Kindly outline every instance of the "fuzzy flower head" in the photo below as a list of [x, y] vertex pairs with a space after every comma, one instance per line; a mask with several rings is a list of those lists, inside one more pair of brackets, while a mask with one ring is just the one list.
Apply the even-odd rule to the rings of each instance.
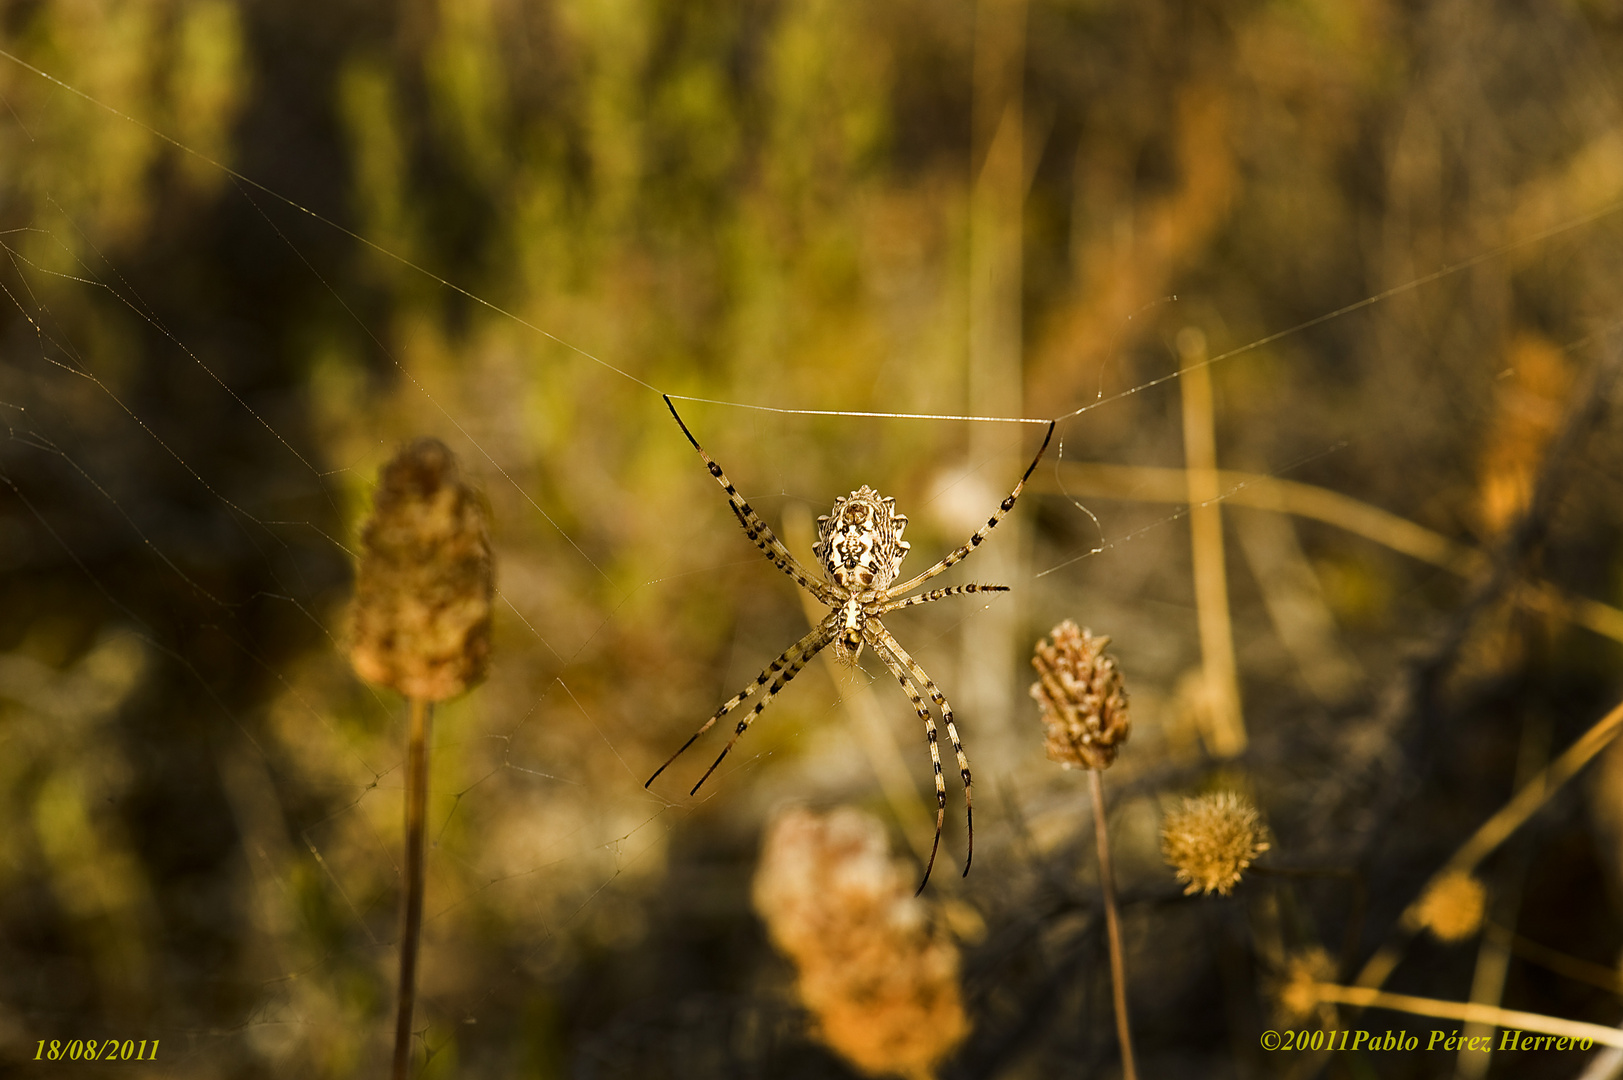
[[1318, 984], [1334, 981], [1335, 967], [1328, 954], [1319, 946], [1293, 955], [1288, 959], [1284, 976], [1278, 986], [1276, 997], [1278, 1020], [1281, 1026], [1297, 1024], [1310, 1015], [1319, 1005], [1322, 1000], [1317, 989]]
[[766, 924], [773, 942], [796, 966], [799, 998], [815, 1019], [818, 1037], [866, 1075], [926, 1080], [967, 1035], [969, 1026], [958, 981], [958, 949], [931, 917], [931, 907], [912, 895], [911, 874], [891, 859], [883, 824], [870, 816], [846, 808], [825, 816], [796, 808], [779, 816], [769, 827], [753, 887], [754, 906]]
[[1450, 871], [1431, 883], [1421, 897], [1416, 913], [1417, 920], [1442, 942], [1451, 943], [1462, 941], [1475, 934], [1482, 923], [1486, 905], [1486, 889], [1476, 877], [1461, 871]]
[[381, 470], [373, 513], [364, 526], [351, 623], [351, 660], [358, 674], [367, 681], [387, 686], [406, 696], [432, 702], [456, 696], [483, 678], [489, 655], [494, 572], [483, 509], [473, 491], [462, 481], [453, 453], [437, 439], [419, 438], [398, 452]]
[[1161, 832], [1161, 851], [1166, 862], [1175, 869], [1177, 879], [1186, 883], [1185, 894], [1217, 892], [1227, 896], [1240, 879], [1244, 870], [1270, 846], [1270, 836], [1257, 810], [1246, 798], [1230, 790], [1183, 799], [1180, 808], [1166, 815]]
[[1031, 662], [1040, 679], [1030, 687], [1031, 696], [1039, 703], [1046, 730], [1044, 746], [1048, 757], [1066, 768], [1104, 769], [1113, 762], [1120, 744], [1128, 739], [1131, 728], [1126, 691], [1115, 659], [1103, 653], [1111, 639], [1080, 628], [1068, 619], [1051, 630], [1052, 643], [1039, 639]]

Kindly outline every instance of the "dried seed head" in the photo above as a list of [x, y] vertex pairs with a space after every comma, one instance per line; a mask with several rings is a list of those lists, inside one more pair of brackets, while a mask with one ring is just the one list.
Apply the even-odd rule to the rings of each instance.
[[1114, 761], [1119, 745], [1128, 739], [1131, 728], [1126, 691], [1114, 658], [1103, 654], [1110, 638], [1096, 637], [1068, 619], [1052, 629], [1053, 643], [1039, 639], [1031, 662], [1040, 679], [1030, 687], [1031, 696], [1039, 702], [1046, 731], [1044, 747], [1048, 757], [1066, 768], [1104, 769]]
[[1432, 882], [1422, 895], [1416, 910], [1418, 921], [1441, 941], [1449, 943], [1461, 941], [1475, 934], [1482, 923], [1486, 904], [1486, 889], [1478, 879], [1466, 872], [1452, 870]]
[[1523, 332], [1510, 341], [1504, 365], [1508, 380], [1495, 380], [1496, 413], [1489, 426], [1479, 466], [1478, 518], [1485, 532], [1494, 535], [1510, 525], [1527, 507], [1536, 481], [1536, 475], [1561, 424], [1563, 405], [1573, 383], [1572, 362], [1565, 349], [1541, 335]]
[[942, 927], [930, 919], [930, 907], [912, 895], [911, 874], [890, 859], [884, 827], [872, 817], [847, 808], [825, 816], [797, 808], [778, 817], [768, 829], [753, 887], [753, 902], [777, 947], [795, 962], [799, 998], [815, 1018], [820, 1039], [867, 1075], [927, 1078], [969, 1031], [958, 979], [959, 952]]
[[1256, 808], [1244, 797], [1230, 790], [1183, 799], [1180, 808], [1166, 815], [1161, 832], [1161, 847], [1164, 860], [1175, 869], [1177, 879], [1187, 883], [1185, 894], [1217, 892], [1227, 896], [1240, 879], [1243, 871], [1270, 846], [1270, 836]]
[[1279, 1021], [1282, 1026], [1298, 1023], [1314, 1011], [1321, 1000], [1315, 984], [1334, 981], [1335, 967], [1326, 951], [1317, 946], [1291, 956], [1287, 962], [1284, 980], [1279, 984], [1276, 1002], [1280, 1014]]
[[381, 469], [373, 514], [364, 526], [351, 627], [351, 660], [358, 674], [367, 681], [388, 686], [408, 697], [439, 702], [459, 694], [483, 678], [489, 655], [494, 572], [483, 509], [471, 489], [461, 481], [454, 456], [442, 442], [425, 436], [405, 447]]

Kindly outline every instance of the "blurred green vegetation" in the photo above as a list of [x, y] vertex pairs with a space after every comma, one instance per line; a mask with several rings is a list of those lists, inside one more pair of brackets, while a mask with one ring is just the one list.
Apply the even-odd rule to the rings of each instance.
[[[1569, 595], [1623, 604], [1621, 427], [1609, 411], [1564, 442], [1565, 417], [1619, 341], [1623, 9], [1606, 0], [1536, 6], [1371, 0], [712, 2], [0, 0], [0, 576], [0, 1056], [21, 1063], [41, 1038], [161, 1038], [169, 1076], [354, 1076], [382, 1071], [392, 997], [405, 708], [351, 675], [341, 650], [354, 535], [380, 462], [411, 435], [445, 438], [491, 500], [502, 598], [491, 682], [437, 714], [420, 1017], [430, 1076], [837, 1076], [846, 1067], [813, 1044], [747, 898], [762, 822], [786, 798], [892, 814], [898, 849], [928, 842], [883, 787], [843, 705], [867, 678], [807, 668], [694, 800], [684, 795], [722, 741], [713, 733], [647, 793], [652, 768], [807, 625], [792, 586], [753, 551], [659, 397], [676, 393], [689, 426], [773, 526], [814, 515], [863, 482], [898, 498], [919, 571], [984, 521], [1036, 447], [1034, 427], [766, 412], [737, 406], [884, 413], [1070, 415], [1015, 516], [950, 583], [1002, 576], [1010, 596], [896, 615], [893, 629], [956, 704], [981, 794], [975, 873], [932, 882], [963, 940], [972, 1037], [943, 1076], [1109, 1075], [1116, 1062], [1082, 790], [1043, 760], [1025, 665], [1032, 640], [1066, 616], [1114, 637], [1135, 703], [1135, 736], [1112, 773], [1142, 1061], [1153, 1076], [1276, 1075], [1290, 1064], [1254, 1051], [1285, 956], [1313, 944], [1365, 957], [1429, 873], [1511, 792], [1518, 755], [1565, 745], [1616, 696], [1619, 645], [1528, 599], [1518, 582], [1544, 579]], [[1177, 333], [1201, 330], [1214, 366], [1219, 464], [1329, 487], [1511, 562], [1500, 578], [1466, 580], [1320, 522], [1228, 509], [1226, 567], [1250, 750], [1223, 764], [1201, 749], [1200, 655], [1185, 517], [1145, 492], [1089, 492], [1077, 462], [1182, 467]], [[1609, 967], [1623, 943], [1623, 760], [1608, 759], [1537, 822], [1539, 843], [1489, 863], [1490, 911], [1545, 946]], [[1260, 879], [1229, 900], [1184, 899], [1154, 851], [1159, 799], [1221, 782], [1250, 789], [1274, 824], [1280, 863], [1354, 873], [1367, 905], [1338, 879]], [[1616, 994], [1516, 961], [1503, 995], [1508, 1006], [1615, 1024]], [[1393, 986], [1457, 1001], [1469, 994], [1477, 949], [1418, 943]], [[885, 676], [873, 688], [922, 799], [931, 788], [918, 720]], [[1453, 1062], [1421, 1054], [1332, 1063], [1332, 1075], [1437, 1076]], [[1578, 1059], [1534, 1054], [1495, 1062], [1495, 1076], [1570, 1074]]]

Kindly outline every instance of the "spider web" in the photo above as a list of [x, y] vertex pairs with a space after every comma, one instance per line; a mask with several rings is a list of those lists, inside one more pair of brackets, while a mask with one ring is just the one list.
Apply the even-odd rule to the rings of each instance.
[[[342, 616], [355, 533], [379, 465], [403, 438], [427, 430], [446, 438], [491, 502], [498, 553], [497, 657], [487, 687], [437, 710], [420, 1021], [432, 1072], [556, 1066], [565, 1031], [593, 1030], [573, 1051], [606, 1069], [661, 1016], [673, 1031], [714, 1021], [704, 1003], [733, 983], [685, 954], [692, 943], [759, 944], [759, 934], [708, 925], [737, 915], [758, 824], [785, 798], [864, 802], [887, 811], [916, 851], [927, 779], [922, 731], [886, 678], [873, 688], [889, 731], [875, 744], [847, 719], [874, 675], [808, 667], [693, 800], [682, 794], [720, 741], [713, 734], [649, 791], [642, 784], [659, 760], [806, 626], [789, 584], [753, 552], [660, 400], [670, 393], [699, 440], [805, 562], [811, 521], [837, 494], [868, 482], [912, 517], [913, 573], [963, 540], [1010, 489], [1047, 419], [1060, 421], [1054, 445], [1012, 519], [948, 582], [1001, 580], [1017, 593], [894, 616], [891, 628], [954, 700], [985, 793], [978, 857], [996, 866], [1024, 841], [1049, 850], [1070, 834], [1061, 791], [1033, 761], [1006, 665], [976, 677], [974, 655], [1075, 614], [1118, 637], [1141, 700], [1141, 738], [1151, 749], [1180, 746], [1178, 681], [1198, 657], [1178, 499], [1091, 494], [1088, 461], [1141, 467], [1123, 482], [1153, 488], [1157, 469], [1181, 469], [1178, 378], [1192, 368], [1211, 372], [1242, 421], [1275, 414], [1293, 391], [1317, 403], [1272, 439], [1232, 440], [1254, 479], [1228, 483], [1219, 499], [1285, 477], [1380, 497], [1411, 490], [1391, 475], [1357, 483], [1392, 432], [1413, 423], [1417, 378], [1384, 372], [1358, 393], [1385, 406], [1349, 415], [1332, 406], [1353, 381], [1311, 354], [1349, 357], [1359, 336], [1385, 343], [1415, 326], [1443, 339], [1473, 272], [1605, 247], [1623, 202], [1525, 198], [1501, 240], [1441, 247], [1459, 253], [1272, 328], [1188, 294], [1119, 318], [1070, 379], [1047, 372], [1048, 416], [972, 416], [964, 378], [921, 376], [906, 367], [940, 340], [899, 332], [907, 359], [877, 370], [807, 363], [844, 347], [871, 358], [885, 349], [835, 330], [831, 342], [774, 356], [785, 330], [740, 329], [735, 358], [707, 355], [686, 327], [662, 347], [649, 329], [604, 324], [631, 300], [497, 302], [488, 285], [462, 287], [401, 236], [349, 228], [345, 216], [147, 125], [136, 112], [3, 51], [11, 146], [38, 146], [71, 121], [170, 145], [175, 170], [200, 169], [191, 207], [210, 206], [321, 313], [293, 394], [243, 341], [268, 330], [195, 281], [196, 308], [177, 316], [169, 286], [139, 276], [141, 243], [204, 240], [162, 217], [140, 244], [120, 243], [117, 213], [51, 189], [4, 235], [6, 448], [1, 470], [13, 567], [56, 567], [49, 589], [16, 589], [19, 614], [1, 664], [13, 767], [8, 796], [33, 827], [5, 853], [12, 884], [29, 884], [6, 921], [42, 920], [44, 975], [7, 990], [7, 1054], [26, 1060], [37, 1039], [161, 1038], [177, 1074], [305, 1066], [340, 1075], [381, 1058], [377, 995], [392, 986], [400, 842], [403, 706], [355, 682], [343, 661]], [[1241, 664], [1278, 672], [1288, 652], [1266, 628], [1267, 596], [1236, 599], [1237, 635], [1257, 643]], [[1563, 320], [1553, 352], [1575, 358], [1611, 329], [1605, 294]], [[1491, 380], [1455, 384], [1454, 418], [1490, 412]], [[886, 740], [911, 770], [915, 808], [897, 790]], [[46, 98], [18, 94], [20, 68], [54, 87]], [[1427, 575], [1384, 567], [1405, 590], [1432, 587]], [[1457, 508], [1416, 507], [1434, 522], [1461, 528]], [[1351, 579], [1368, 569], [1344, 552], [1329, 560]], [[625, 1004], [657, 994], [673, 1004], [641, 1014]], [[965, 837], [954, 823], [942, 848], [958, 857]], [[1176, 335], [1201, 324], [1212, 348]], [[197, 1010], [208, 985], [226, 1005]]]

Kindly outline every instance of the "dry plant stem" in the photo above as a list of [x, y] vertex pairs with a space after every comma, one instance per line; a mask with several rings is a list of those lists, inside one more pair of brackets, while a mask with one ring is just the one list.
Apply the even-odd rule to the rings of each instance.
[[1500, 943], [1513, 955], [1566, 978], [1592, 985], [1614, 994], [1623, 995], [1623, 980], [1615, 968], [1583, 960], [1529, 939], [1498, 923], [1489, 923], [1486, 928], [1486, 936]]
[[[1479, 941], [1469, 1000], [1474, 1004], [1502, 1005], [1512, 950], [1507, 936], [1495, 932], [1489, 910], [1513, 927], [1516, 923], [1535, 854], [1531, 836], [1523, 835], [1511, 848], [1499, 875], [1499, 882], [1485, 912], [1485, 930]], [[1515, 786], [1518, 791], [1548, 763], [1552, 722], [1547, 716], [1529, 717], [1523, 719], [1516, 765]], [[1483, 1080], [1491, 1062], [1488, 1055], [1474, 1054], [1462, 1046], [1457, 1056], [1455, 1080]], [[1465, 1038], [1491, 1036], [1495, 1029], [1483, 1024], [1470, 1022], [1463, 1033]]]
[[1198, 331], [1186, 330], [1178, 336], [1183, 358], [1181, 389], [1194, 584], [1208, 706], [1204, 734], [1208, 750], [1216, 757], [1228, 759], [1244, 751], [1247, 741], [1240, 699], [1227, 586], [1213, 415], [1213, 392], [1204, 339]]
[[[1228, 505], [1273, 511], [1316, 520], [1366, 538], [1398, 552], [1464, 576], [1475, 575], [1487, 565], [1485, 554], [1390, 512], [1331, 489], [1267, 475], [1224, 469], [1217, 472], [1221, 500]], [[1187, 471], [1177, 468], [1068, 461], [1059, 470], [1066, 491], [1073, 495], [1134, 501], [1179, 504], [1188, 500]], [[1056, 490], [1050, 483], [1044, 482], [1034, 490]]]
[[[977, 0], [966, 8], [974, 12], [971, 124], [974, 162], [968, 206], [968, 275], [963, 281], [968, 304], [966, 375], [968, 398], [983, 415], [1020, 415], [1025, 402], [1023, 341], [1025, 204], [1034, 156], [1042, 156], [1041, 135], [1029, 119], [1024, 99], [1029, 0]], [[962, 717], [1010, 715], [1016, 704], [1009, 698], [1024, 621], [1018, 596], [977, 615], [974, 634], [961, 634], [955, 694]], [[1010, 520], [1000, 542], [983, 548], [979, 572], [993, 582], [1025, 580], [1023, 521], [1018, 515]], [[1018, 451], [1012, 451], [1001, 424], [969, 424], [967, 433], [967, 460], [994, 469], [1017, 469]]]
[[428, 751], [428, 733], [431, 721], [431, 704], [415, 696], [410, 701], [411, 716], [408, 753], [406, 820], [406, 891], [403, 905], [397, 1018], [392, 1080], [406, 1080], [410, 1058], [412, 1018], [415, 1000], [415, 975], [423, 905], [424, 879], [423, 841], [426, 806]]
[[1578, 1040], [1586, 1040], [1623, 1048], [1623, 1029], [1482, 1004], [1455, 1002], [1326, 983], [1314, 983], [1312, 989], [1320, 1000], [1363, 1008], [1379, 1008], [1416, 1015], [1483, 1024], [1524, 1032], [1531, 1031]]
[[1623, 727], [1623, 704], [1618, 704], [1556, 760], [1538, 773], [1503, 807], [1485, 822], [1426, 883], [1403, 913], [1393, 937], [1377, 951], [1365, 965], [1355, 982], [1358, 987], [1373, 988], [1381, 986], [1399, 961], [1408, 942], [1421, 928], [1419, 917], [1420, 898], [1433, 883], [1450, 872], [1469, 873], [1529, 819], [1615, 737]]
[[1334, 878], [1347, 881], [1352, 889], [1351, 906], [1337, 968], [1338, 972], [1349, 973], [1356, 963], [1368, 901], [1368, 884], [1363, 874], [1344, 868], [1297, 868], [1252, 864], [1248, 872], [1264, 877], [1295, 878]]
[[[1516, 521], [1503, 531], [1475, 584], [1428, 650], [1410, 665], [1398, 690], [1375, 723], [1376, 729], [1394, 733], [1412, 727], [1423, 712], [1440, 707], [1439, 687], [1478, 615], [1501, 596], [1515, 598], [1526, 564], [1551, 526], [1552, 513], [1568, 469], [1565, 464], [1608, 408], [1612, 387], [1623, 367], [1623, 349], [1611, 349], [1574, 394], [1560, 434], [1546, 454], [1531, 495]], [[1443, 874], [1468, 873], [1530, 817], [1615, 736], [1623, 717], [1621, 704], [1583, 735], [1569, 750], [1525, 785], [1510, 802], [1480, 827], [1430, 881], [1405, 911], [1382, 947], [1368, 960], [1356, 981], [1359, 987], [1373, 989], [1383, 985], [1422, 925], [1420, 901]], [[1365, 816], [1373, 822], [1392, 816], [1399, 793], [1390, 785]], [[1328, 1055], [1314, 1054], [1310, 1073], [1317, 1074]]]
[[1104, 901], [1112, 975], [1117, 1032], [1121, 1050], [1124, 1080], [1136, 1080], [1136, 1069], [1132, 1046], [1126, 991], [1126, 977], [1123, 946], [1116, 901], [1106, 819], [1101, 770], [1088, 769], [1093, 803], [1101, 888]]
[[[1217, 472], [1221, 501], [1230, 505], [1285, 513], [1326, 523], [1465, 578], [1476, 577], [1488, 568], [1488, 555], [1377, 507], [1329, 489], [1259, 474], [1222, 470]], [[1061, 491], [1074, 497], [1090, 496], [1143, 502], [1184, 503], [1190, 498], [1186, 469], [1067, 462], [1062, 465], [1063, 488], [1041, 480], [1033, 490]], [[1549, 583], [1528, 582], [1515, 591], [1516, 603], [1573, 623], [1614, 640], [1623, 641], [1623, 610], [1588, 598], [1568, 596]]]

